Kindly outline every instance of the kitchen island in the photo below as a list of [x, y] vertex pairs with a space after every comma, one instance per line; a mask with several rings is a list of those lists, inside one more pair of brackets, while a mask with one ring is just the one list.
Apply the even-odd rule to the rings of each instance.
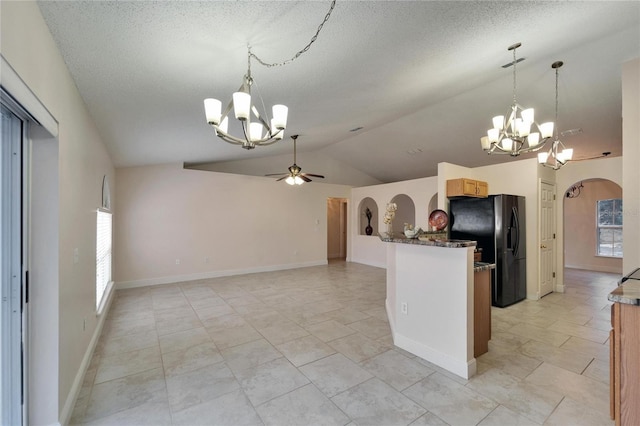
[[611, 308], [611, 316], [612, 328], [609, 341], [610, 349], [610, 381], [611, 417], [615, 420], [616, 425], [631, 426], [640, 424], [640, 374], [640, 327], [640, 267], [620, 280], [619, 286], [608, 295], [608, 300], [614, 302]]
[[[425, 241], [381, 234], [380, 239], [387, 243], [387, 291], [386, 308], [395, 345], [464, 378], [471, 378], [476, 372], [476, 361], [474, 357], [474, 264], [473, 257], [476, 241], [448, 240]], [[483, 264], [478, 266], [478, 270], [489, 270], [493, 265]]]

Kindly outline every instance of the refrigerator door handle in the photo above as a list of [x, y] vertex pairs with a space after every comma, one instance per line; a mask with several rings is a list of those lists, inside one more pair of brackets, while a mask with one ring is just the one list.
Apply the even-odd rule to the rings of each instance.
[[513, 225], [512, 229], [515, 235], [515, 244], [513, 244], [511, 248], [514, 255], [515, 256], [519, 255], [518, 254], [519, 242], [519, 234], [520, 230], [519, 227], [518, 212], [516, 207], [512, 207], [512, 219]]

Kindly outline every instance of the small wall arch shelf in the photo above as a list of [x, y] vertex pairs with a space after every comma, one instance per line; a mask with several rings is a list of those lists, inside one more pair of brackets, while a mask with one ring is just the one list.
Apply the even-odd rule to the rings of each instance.
[[359, 215], [358, 222], [358, 231], [359, 235], [363, 235], [370, 236], [377, 235], [378, 219], [379, 216], [378, 211], [378, 206], [375, 200], [369, 197], [365, 197], [360, 201], [358, 208]]
[[405, 194], [396, 194], [391, 200], [392, 203], [396, 203], [397, 209], [392, 225], [392, 230], [394, 234], [404, 234], [404, 224], [407, 223], [414, 226], [416, 225], [415, 204], [412, 198]]

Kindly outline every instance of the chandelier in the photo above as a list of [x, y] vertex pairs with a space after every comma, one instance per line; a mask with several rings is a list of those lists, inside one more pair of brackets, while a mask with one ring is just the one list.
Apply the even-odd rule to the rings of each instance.
[[[542, 152], [538, 154], [538, 162], [544, 166], [557, 170], [571, 160], [573, 155], [573, 149], [565, 147], [563, 143], [559, 140], [558, 131], [558, 127], [556, 124], [555, 136], [551, 147], [548, 152]], [[563, 64], [562, 60], [552, 63], [552, 68], [555, 69], [556, 74], [555, 83], [555, 122], [558, 123], [558, 70]]]
[[[231, 100], [223, 112], [222, 103], [219, 99], [210, 98], [204, 99], [205, 114], [207, 121], [214, 129], [216, 135], [228, 143], [239, 145], [248, 150], [256, 147], [269, 145], [283, 139], [287, 123], [288, 109], [285, 105], [278, 104], [273, 106], [271, 119], [265, 112], [261, 115], [256, 107], [252, 102], [251, 87], [255, 83], [251, 75], [251, 58], [255, 59], [262, 65], [268, 67], [283, 66], [292, 62], [308, 50], [316, 40], [324, 25], [328, 20], [335, 6], [336, 0], [332, 0], [329, 10], [324, 19], [318, 27], [314, 35], [306, 46], [295, 54], [292, 58], [280, 63], [267, 63], [251, 52], [250, 46], [248, 47], [247, 72], [238, 91], [233, 94]], [[232, 108], [236, 119], [240, 121], [243, 134], [239, 137], [231, 135], [228, 130], [230, 113]], [[264, 102], [258, 92], [260, 103], [265, 111]]]
[[[218, 99], [209, 98], [204, 100], [205, 113], [208, 123], [214, 127], [216, 135], [228, 143], [240, 145], [246, 149], [252, 149], [258, 146], [270, 145], [283, 138], [289, 109], [284, 105], [273, 105], [272, 110], [272, 116], [270, 120], [267, 115], [262, 116], [254, 104], [252, 106], [251, 87], [254, 83], [251, 73], [251, 49], [248, 48], [248, 70], [238, 91], [234, 93], [231, 100], [223, 113], [222, 104]], [[228, 118], [232, 108], [236, 119], [240, 121], [244, 137], [240, 138], [228, 133]], [[262, 105], [265, 104], [259, 95]], [[255, 119], [252, 121], [252, 114]]]
[[[482, 149], [489, 154], [508, 154], [512, 156], [517, 156], [524, 153], [540, 150], [553, 134], [554, 122], [548, 122], [538, 125], [534, 119], [534, 108], [523, 109], [517, 102], [516, 95], [516, 65], [518, 61], [516, 57], [516, 50], [522, 43], [517, 43], [507, 48], [513, 52], [513, 103], [507, 116], [500, 115], [492, 118], [493, 128], [487, 131], [487, 135], [481, 138]], [[531, 131], [534, 124], [538, 131]]]

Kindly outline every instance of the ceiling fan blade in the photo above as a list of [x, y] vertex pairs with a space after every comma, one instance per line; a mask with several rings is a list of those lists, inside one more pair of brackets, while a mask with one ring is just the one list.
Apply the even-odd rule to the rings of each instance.
[[288, 175], [288, 173], [273, 173], [269, 174], [265, 174], [264, 176], [275, 176]]
[[305, 174], [302, 174], [298, 176], [306, 182], [311, 182], [312, 180], [304, 175]]
[[302, 173], [302, 175], [310, 176], [320, 178], [326, 178], [322, 175], [315, 174], [309, 173]]
[[277, 181], [281, 181], [287, 178], [288, 177], [290, 176], [288, 175], [286, 175], [276, 180]]

